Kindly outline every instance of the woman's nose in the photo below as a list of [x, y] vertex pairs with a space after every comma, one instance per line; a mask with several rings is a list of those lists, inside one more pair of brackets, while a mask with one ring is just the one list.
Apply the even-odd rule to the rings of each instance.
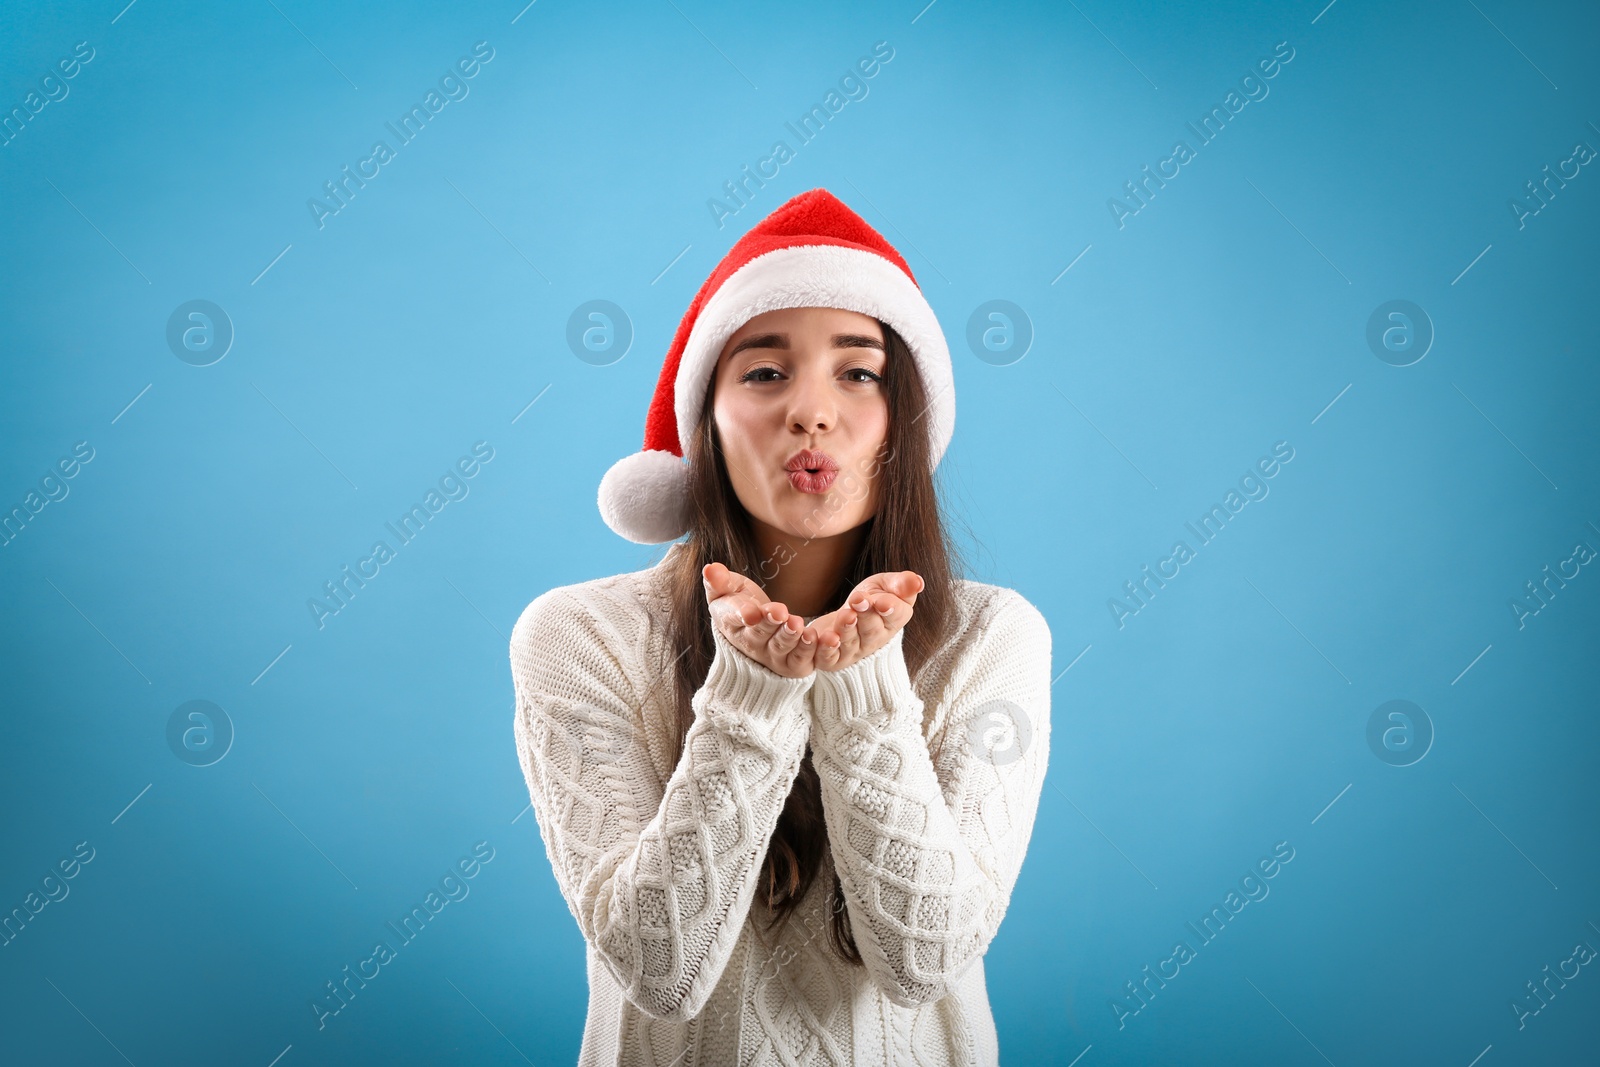
[[836, 409], [830, 382], [823, 374], [800, 374], [797, 379], [795, 387], [792, 391], [789, 421], [791, 427], [803, 432], [826, 431], [833, 427], [836, 416]]

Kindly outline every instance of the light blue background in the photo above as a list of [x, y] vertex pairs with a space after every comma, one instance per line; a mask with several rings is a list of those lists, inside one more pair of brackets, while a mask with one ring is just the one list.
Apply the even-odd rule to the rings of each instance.
[[[1016, 588], [1044, 611], [1055, 635], [1052, 763], [1026, 865], [986, 966], [1005, 1063], [1557, 1064], [1594, 1054], [1600, 975], [1589, 965], [1520, 1029], [1511, 1001], [1582, 941], [1600, 949], [1595, 766], [1600, 579], [1588, 565], [1520, 628], [1509, 602], [1582, 541], [1600, 548], [1593, 295], [1600, 178], [1588, 164], [1520, 229], [1508, 201], [1599, 133], [1592, 7], [1462, 3], [1215, 6], [719, 5], [687, 0], [627, 5], [200, 3], [11, 4], [0, 16], [0, 107], [10, 110], [81, 40], [95, 56], [0, 152], [5, 225], [0, 501], [8, 511], [80, 440], [95, 456], [0, 553], [6, 708], [0, 910], [14, 909], [81, 840], [96, 856], [0, 953], [0, 1029], [7, 1063], [573, 1063], [585, 1008], [582, 940], [555, 886], [515, 756], [506, 638], [521, 607], [548, 587], [648, 566], [661, 552], [611, 535], [594, 506], [600, 474], [637, 445], [662, 356], [695, 289], [740, 232], [795, 192], [826, 186], [904, 251], [951, 341], [960, 417], [941, 475], [978, 579]], [[1295, 455], [1213, 543], [1120, 629], [1106, 604], [1281, 439]], [[495, 457], [340, 613], [318, 629], [306, 605], [479, 440]], [[481, 840], [495, 852], [454, 902], [321, 1031], [308, 1004]], [[480, 40], [495, 58], [323, 228], [305, 206]], [[1122, 229], [1106, 205], [1283, 40], [1295, 58]], [[1137, 1015], [1119, 1021], [1112, 1003], [1280, 840], [1295, 859]], [[167, 317], [193, 298], [224, 307], [237, 336], [220, 362], [196, 368], [167, 348]], [[1396, 368], [1367, 347], [1368, 316], [1393, 298], [1421, 305], [1437, 334], [1425, 359]], [[1367, 747], [1367, 719], [1391, 698], [1419, 704], [1437, 732], [1425, 759], [1396, 768]], [[167, 747], [168, 718], [195, 698], [222, 706], [237, 732], [225, 759], [196, 769]], [[572, 310], [597, 298], [622, 306], [636, 334], [626, 356], [598, 367], [565, 342]], [[966, 345], [968, 317], [995, 298], [1024, 308], [1035, 336], [1024, 359], [996, 366]], [[809, 145], [786, 130], [880, 40], [895, 54]], [[706, 203], [781, 138], [796, 156], [721, 229]]]

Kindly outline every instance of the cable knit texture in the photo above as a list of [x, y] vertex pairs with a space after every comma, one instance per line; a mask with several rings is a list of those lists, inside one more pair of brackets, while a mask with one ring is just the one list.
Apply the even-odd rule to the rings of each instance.
[[[957, 582], [957, 622], [915, 681], [907, 674], [901, 631], [884, 647], [846, 669], [785, 679], [743, 654], [718, 633], [709, 674], [691, 702], [695, 714], [680, 760], [674, 763], [667, 595], [659, 566], [552, 589], [523, 610], [510, 640], [519, 758], [554, 877], [586, 942], [589, 1003], [578, 1067], [690, 1067], [694, 1065], [995, 1065], [998, 1048], [981, 962], [1007, 908], [1032, 829], [1048, 758], [1051, 636], [1043, 616], [1018, 592], [978, 582]], [[821, 780], [829, 845], [821, 871], [785, 929], [770, 933], [755, 892], [767, 846], [808, 747]], [[837, 870], [863, 968], [840, 959], [827, 936], [829, 890]]]

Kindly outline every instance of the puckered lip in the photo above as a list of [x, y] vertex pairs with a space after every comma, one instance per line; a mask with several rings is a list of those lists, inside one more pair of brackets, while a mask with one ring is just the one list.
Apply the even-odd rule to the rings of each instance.
[[803, 449], [792, 456], [785, 462], [785, 470], [794, 471], [812, 470], [820, 472], [839, 471], [839, 466], [829, 455], [822, 451], [808, 448]]

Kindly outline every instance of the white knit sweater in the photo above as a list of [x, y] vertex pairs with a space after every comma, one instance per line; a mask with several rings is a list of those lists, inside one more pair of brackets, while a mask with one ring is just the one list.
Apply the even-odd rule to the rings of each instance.
[[[795, 679], [778, 676], [715, 633], [715, 656], [692, 705], [695, 715], [679, 762], [672, 751], [667, 598], [659, 566], [551, 589], [523, 610], [509, 644], [516, 696], [515, 739], [538, 825], [560, 889], [587, 943], [588, 1010], [578, 1067], [788, 1064], [887, 1065], [995, 1065], [999, 1052], [981, 961], [1004, 915], [1031, 834], [1048, 757], [1051, 635], [1041, 612], [1013, 589], [960, 580], [956, 624], [914, 682], [907, 675], [901, 630], [888, 645], [848, 668]], [[768, 934], [761, 904], [751, 907], [763, 858], [808, 745], [821, 780], [829, 841], [822, 868], [786, 929]], [[833, 949], [825, 928], [835, 869], [865, 968], [848, 964]]]

